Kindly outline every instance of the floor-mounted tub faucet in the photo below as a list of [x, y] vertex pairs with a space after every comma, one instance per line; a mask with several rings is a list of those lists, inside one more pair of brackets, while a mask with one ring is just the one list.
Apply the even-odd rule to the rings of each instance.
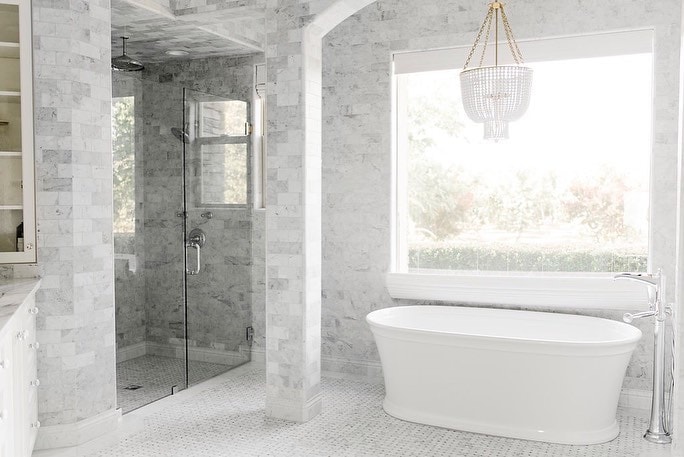
[[615, 276], [614, 280], [623, 279], [644, 283], [648, 287], [649, 303], [649, 311], [634, 313], [626, 313], [623, 318], [624, 322], [631, 323], [634, 319], [646, 317], [655, 316], [654, 339], [653, 388], [650, 422], [644, 438], [650, 442], [664, 444], [672, 442], [668, 428], [669, 422], [666, 416], [665, 397], [665, 321], [671, 310], [663, 301], [665, 294], [665, 277], [660, 269], [654, 274], [621, 273]]

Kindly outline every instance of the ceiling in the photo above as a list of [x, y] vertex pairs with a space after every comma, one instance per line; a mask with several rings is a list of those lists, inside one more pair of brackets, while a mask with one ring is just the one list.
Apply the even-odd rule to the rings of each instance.
[[[190, 59], [217, 56], [233, 56], [262, 52], [264, 48], [265, 28], [264, 14], [265, 0], [227, 0], [218, 2], [214, 0], [112, 0], [112, 57], [119, 56], [122, 52], [122, 43], [121, 36], [130, 36], [127, 45], [127, 54], [145, 63], [151, 63], [179, 59]], [[190, 52], [186, 57], [175, 57], [165, 54], [171, 50], [180, 50]]]

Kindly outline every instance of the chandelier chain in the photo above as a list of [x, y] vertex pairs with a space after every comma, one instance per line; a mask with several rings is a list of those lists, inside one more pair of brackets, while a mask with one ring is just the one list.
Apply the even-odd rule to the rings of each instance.
[[471, 49], [464, 65], [464, 70], [466, 70], [474, 54], [478, 44], [488, 23], [491, 28], [491, 23], [493, 12], [494, 11], [490, 8], [479, 30], [474, 43]]
[[490, 10], [486, 19], [487, 23], [487, 27], [485, 35], [484, 43], [478, 66], [482, 68], [484, 61], [486, 52], [488, 44], [491, 34], [491, 27], [493, 16], [493, 9]]
[[512, 30], [507, 17], [502, 7], [501, 12], [502, 20], [507, 39], [508, 45], [513, 57], [516, 64], [521, 65], [524, 61], [522, 54], [515, 39], [514, 38]]

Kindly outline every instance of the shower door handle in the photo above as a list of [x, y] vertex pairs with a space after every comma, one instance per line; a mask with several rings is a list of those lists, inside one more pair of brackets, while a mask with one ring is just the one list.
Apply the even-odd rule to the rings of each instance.
[[204, 232], [199, 228], [195, 228], [190, 232], [187, 240], [185, 245], [186, 249], [186, 266], [187, 264], [187, 248], [194, 248], [196, 252], [196, 269], [191, 269], [186, 267], [186, 274], [191, 275], [196, 275], [200, 273], [201, 267], [201, 249], [204, 245], [206, 241], [206, 236]]
[[196, 269], [185, 268], [188, 275], [196, 275], [200, 272], [201, 268], [201, 247], [199, 243], [192, 241], [186, 243], [186, 248], [194, 248], [196, 252]]

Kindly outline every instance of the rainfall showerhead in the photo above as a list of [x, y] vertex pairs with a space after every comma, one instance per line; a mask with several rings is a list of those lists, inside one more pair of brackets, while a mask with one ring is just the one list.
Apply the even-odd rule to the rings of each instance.
[[174, 126], [171, 130], [172, 134], [179, 140], [187, 144], [190, 143], [190, 139], [188, 134], [183, 129], [175, 127]]
[[122, 55], [114, 58], [112, 58], [112, 69], [119, 71], [140, 71], [144, 69], [144, 65], [139, 61], [132, 58], [126, 54], [126, 41], [130, 37], [125, 36], [121, 37], [123, 44], [123, 50]]

